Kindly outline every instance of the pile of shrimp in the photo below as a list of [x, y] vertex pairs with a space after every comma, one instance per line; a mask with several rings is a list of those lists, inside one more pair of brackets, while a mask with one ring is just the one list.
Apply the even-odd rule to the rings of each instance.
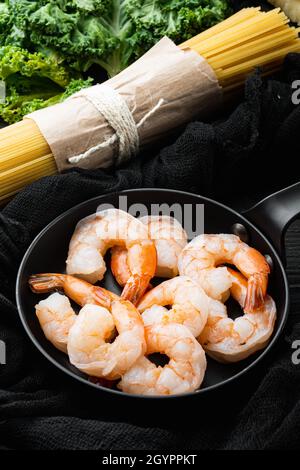
[[[168, 216], [149, 216], [138, 219], [119, 209], [107, 209], [87, 217], [79, 222], [70, 241], [65, 273], [43, 273], [30, 276], [29, 285], [33, 292], [40, 294], [52, 293], [35, 305], [36, 315], [46, 337], [55, 347], [68, 356], [72, 366], [87, 374], [91, 379], [131, 394], [152, 395], [171, 395], [192, 392], [200, 388], [203, 382], [207, 366], [206, 354], [219, 362], [228, 363], [240, 361], [266, 346], [272, 334], [276, 317], [276, 307], [272, 298], [267, 294], [269, 266], [264, 256], [232, 234], [201, 234], [189, 242], [185, 231], [177, 220]], [[104, 256], [110, 250], [110, 268], [115, 279], [122, 289], [120, 296], [98, 284], [103, 280], [107, 268]], [[229, 317], [225, 303], [231, 295], [239, 304], [244, 313], [234, 320]], [[155, 352], [167, 357], [168, 361], [164, 366], [156, 365], [151, 356]], [[150, 283], [155, 280], [155, 287]]]

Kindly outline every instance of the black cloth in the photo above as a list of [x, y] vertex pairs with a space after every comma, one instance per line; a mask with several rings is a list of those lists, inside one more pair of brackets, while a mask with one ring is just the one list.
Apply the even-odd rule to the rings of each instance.
[[64, 375], [46, 361], [30, 342], [21, 326], [16, 307], [14, 293], [16, 272], [23, 254], [32, 239], [47, 223], [67, 209], [89, 198], [108, 192], [141, 187], [175, 188], [215, 197], [221, 200], [235, 199], [237, 194], [252, 199], [296, 181], [300, 145], [297, 131], [300, 127], [300, 107], [293, 105], [291, 98], [291, 81], [300, 77], [300, 56], [289, 55], [283, 73], [274, 80], [264, 81], [257, 75], [249, 79], [246, 85], [244, 97], [236, 108], [214, 124], [192, 122], [174, 142], [154, 156], [150, 154], [141, 156], [119, 170], [72, 171], [40, 180], [19, 193], [0, 213], [0, 338], [7, 344], [7, 365], [0, 365], [0, 445], [7, 448], [28, 449], [144, 449], [148, 450], [211, 449], [243, 449], [296, 448], [300, 443], [300, 369], [291, 363], [291, 341], [300, 337], [300, 312], [295, 312], [277, 348], [255, 372], [219, 393], [196, 400], [154, 402], [128, 401], [95, 392]]

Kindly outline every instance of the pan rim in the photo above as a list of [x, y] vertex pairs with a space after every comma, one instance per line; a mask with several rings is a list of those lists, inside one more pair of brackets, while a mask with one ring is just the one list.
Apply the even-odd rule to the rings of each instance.
[[[134, 188], [125, 190], [112, 192], [96, 196], [80, 203], [68, 209], [47, 224], [35, 237], [27, 249], [23, 257], [18, 270], [16, 282], [16, 301], [18, 313], [22, 324], [27, 334], [34, 345], [47, 360], [63, 372], [82, 383], [90, 386], [97, 390], [107, 393], [111, 393], [115, 396], [133, 399], [148, 399], [146, 400], [189, 398], [212, 392], [237, 380], [257, 365], [270, 351], [274, 346], [281, 334], [286, 323], [290, 304], [289, 287], [286, 273], [284, 267], [280, 258], [272, 244], [259, 228], [257, 227], [241, 213], [220, 202], [213, 199], [190, 192], [173, 189], [161, 188]], [[266, 348], [260, 351], [257, 358], [240, 371], [229, 378], [211, 386], [182, 394], [166, 395], [156, 395], [150, 396], [139, 394], [131, 394], [117, 390], [107, 388], [100, 385], [96, 384], [68, 369], [50, 355], [43, 347], [32, 332], [26, 321], [21, 304], [20, 285], [23, 271], [29, 256], [41, 237], [54, 225], [70, 213], [77, 210], [83, 206], [99, 199], [134, 192], [138, 193], [142, 191], [174, 193], [180, 195], [180, 194], [201, 199], [202, 201], [216, 205], [224, 210], [228, 211], [244, 220], [267, 244], [270, 248], [280, 268], [284, 283], [284, 289], [286, 294], [286, 298], [281, 321]]]

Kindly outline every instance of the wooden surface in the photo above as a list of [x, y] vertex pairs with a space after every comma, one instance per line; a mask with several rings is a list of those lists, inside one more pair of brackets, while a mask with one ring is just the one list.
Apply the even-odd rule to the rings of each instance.
[[290, 315], [293, 315], [293, 321], [297, 321], [297, 316], [300, 322], [300, 220], [296, 220], [289, 228], [286, 235], [286, 242], [287, 264], [287, 272], [290, 286], [291, 298], [291, 304]]

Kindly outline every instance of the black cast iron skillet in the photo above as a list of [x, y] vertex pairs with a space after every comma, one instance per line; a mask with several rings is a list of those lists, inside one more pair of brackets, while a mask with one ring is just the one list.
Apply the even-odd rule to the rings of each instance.
[[[239, 378], [257, 364], [271, 349], [282, 331], [288, 314], [289, 300], [288, 284], [284, 268], [284, 248], [283, 243], [284, 233], [288, 225], [300, 212], [300, 182], [266, 198], [243, 215], [213, 200], [193, 194], [173, 190], [155, 189], [139, 189], [101, 196], [87, 201], [71, 209], [54, 220], [36, 237], [25, 254], [17, 276], [16, 295], [19, 313], [24, 327], [32, 341], [47, 359], [66, 373], [90, 387], [95, 387], [111, 394], [128, 395], [116, 390], [103, 387], [90, 381], [87, 376], [79, 371], [70, 364], [67, 356], [53, 347], [51, 343], [46, 340], [35, 315], [34, 305], [42, 298], [31, 292], [28, 286], [28, 279], [31, 274], [43, 272], [64, 272], [69, 241], [76, 225], [79, 220], [94, 212], [99, 205], [107, 203], [119, 207], [119, 196], [127, 196], [127, 204], [143, 203], [150, 210], [151, 204], [167, 204], [171, 206], [175, 203], [180, 205], [189, 204], [196, 210], [199, 204], [204, 204], [205, 233], [235, 233], [266, 256], [272, 268], [268, 290], [275, 300], [277, 307], [277, 319], [273, 335], [267, 347], [249, 358], [235, 364], [221, 364], [209, 358], [205, 379], [200, 389], [186, 396], [205, 394]], [[120, 291], [109, 271], [102, 285], [118, 294]]]

